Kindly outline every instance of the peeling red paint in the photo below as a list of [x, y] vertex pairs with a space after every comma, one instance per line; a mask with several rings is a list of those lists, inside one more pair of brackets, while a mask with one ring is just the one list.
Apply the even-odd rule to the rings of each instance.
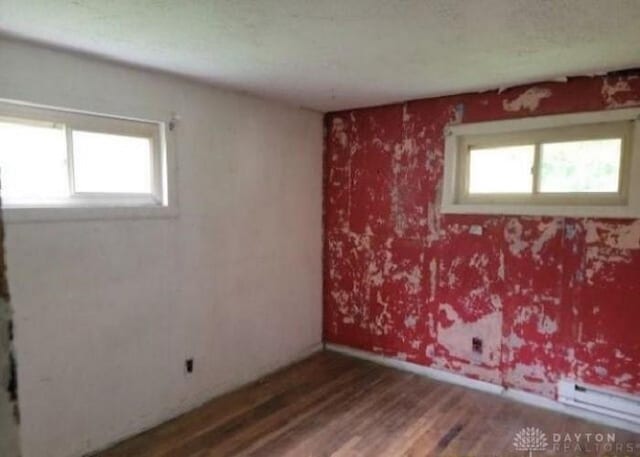
[[[444, 128], [451, 124], [636, 106], [640, 106], [640, 73], [633, 71], [603, 77], [574, 78], [565, 83], [547, 83], [495, 92], [426, 99], [401, 104], [327, 114], [325, 148], [325, 228], [324, 331], [326, 341], [385, 354], [490, 382], [555, 397], [557, 381], [563, 377], [640, 394], [640, 220], [618, 220], [440, 214], [438, 205], [443, 170]], [[483, 354], [472, 352], [472, 337], [483, 338]]]

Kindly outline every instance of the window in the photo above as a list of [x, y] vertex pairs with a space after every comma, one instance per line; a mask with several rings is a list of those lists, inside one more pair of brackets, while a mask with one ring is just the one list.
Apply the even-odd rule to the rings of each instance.
[[519, 214], [585, 216], [637, 217], [640, 213], [640, 158], [634, 151], [638, 144], [640, 110], [617, 110], [607, 112], [552, 116], [454, 126], [447, 132], [445, 154], [445, 177], [442, 207], [443, 212], [458, 213]]
[[[469, 148], [469, 178], [468, 195], [477, 195], [529, 193], [533, 186], [533, 176], [531, 172], [534, 161], [535, 145], [518, 145], [512, 146], [487, 148], [475, 147]], [[504, 170], [503, 176], [499, 179], [495, 179], [494, 170]]]
[[0, 175], [2, 190], [3, 206], [10, 208], [86, 207], [130, 207], [167, 205], [162, 123], [137, 121], [6, 103], [0, 103]]

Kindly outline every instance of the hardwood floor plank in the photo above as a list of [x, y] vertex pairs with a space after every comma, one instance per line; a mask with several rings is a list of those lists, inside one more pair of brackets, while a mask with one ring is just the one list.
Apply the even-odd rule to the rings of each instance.
[[615, 433], [617, 441], [639, 445], [631, 452], [607, 454], [604, 449], [594, 450], [582, 443], [569, 453], [548, 449], [546, 455], [586, 456], [595, 457], [607, 455], [640, 456], [640, 436], [587, 422], [560, 414], [518, 403], [493, 395], [439, 382], [326, 351], [254, 383], [213, 400], [191, 412], [98, 454], [97, 457], [367, 457], [375, 456], [404, 457], [430, 456], [447, 457], [527, 457], [528, 453], [513, 448], [514, 435], [524, 427], [538, 427], [551, 437], [553, 433]]
[[341, 360], [322, 353], [288, 367], [286, 371], [280, 371], [237, 390], [217, 398], [188, 413], [128, 440], [100, 454], [100, 457], [158, 457], [170, 447], [189, 440], [216, 427], [232, 418], [251, 410], [270, 398], [287, 391], [316, 377], [327, 379], [338, 375], [354, 365], [347, 360]]
[[[371, 392], [379, 384], [384, 382], [385, 378], [380, 367], [373, 369], [367, 376], [343, 391], [334, 393], [324, 404], [307, 414], [291, 420], [288, 426], [283, 431], [287, 433], [273, 433], [268, 440], [252, 445], [251, 452], [246, 455], [255, 456], [269, 452], [273, 455], [283, 455], [288, 452], [295, 452], [294, 446], [311, 440], [320, 432], [326, 433], [332, 424], [337, 424], [341, 412], [353, 412], [359, 400]], [[332, 435], [332, 440], [336, 441], [336, 435]], [[350, 435], [347, 439], [351, 439]]]
[[244, 447], [272, 429], [280, 427], [291, 417], [301, 413], [310, 405], [323, 401], [324, 397], [334, 389], [339, 389], [345, 386], [367, 371], [365, 367], [355, 366], [340, 373], [333, 374], [329, 380], [319, 377], [312, 379], [305, 383], [294, 386], [288, 391], [279, 394], [270, 398], [253, 409], [233, 418], [213, 429], [200, 434], [182, 445], [167, 450], [162, 456], [190, 457], [193, 452], [205, 447], [210, 450], [208, 454], [217, 456], [236, 455]]

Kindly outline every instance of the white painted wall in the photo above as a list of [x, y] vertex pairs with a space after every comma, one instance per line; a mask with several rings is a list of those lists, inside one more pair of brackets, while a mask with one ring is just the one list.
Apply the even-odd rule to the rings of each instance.
[[[176, 134], [178, 213], [176, 218], [25, 223], [7, 225], [8, 275], [14, 308], [24, 457], [69, 457], [88, 452], [165, 420], [227, 390], [254, 379], [305, 354], [321, 342], [321, 186], [322, 127], [321, 114], [212, 88], [177, 78], [13, 41], [0, 40], [0, 97], [91, 111], [166, 120], [174, 110], [182, 118]], [[184, 358], [195, 358], [195, 372], [189, 377], [184, 373]]]

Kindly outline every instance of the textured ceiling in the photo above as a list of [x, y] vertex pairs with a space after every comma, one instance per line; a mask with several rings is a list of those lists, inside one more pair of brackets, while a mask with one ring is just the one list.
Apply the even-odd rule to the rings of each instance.
[[640, 0], [222, 0], [0, 0], [0, 32], [196, 78], [212, 83], [323, 111], [388, 103], [422, 97], [488, 89], [568, 75], [585, 74], [640, 66]]

